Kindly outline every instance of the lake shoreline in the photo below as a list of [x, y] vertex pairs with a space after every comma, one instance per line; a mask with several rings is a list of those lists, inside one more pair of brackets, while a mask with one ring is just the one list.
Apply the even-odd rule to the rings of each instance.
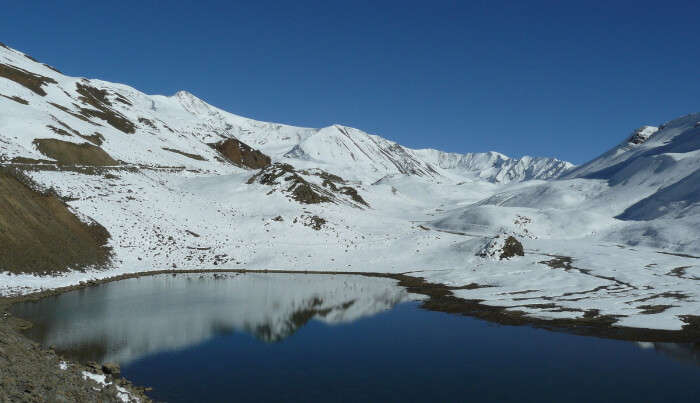
[[[52, 350], [44, 348], [24, 335], [22, 331], [32, 327], [31, 321], [11, 316], [7, 311], [11, 305], [21, 302], [29, 302], [77, 290], [126, 279], [160, 275], [233, 273], [244, 274], [349, 275], [393, 279], [410, 293], [423, 295], [428, 297], [419, 304], [422, 309], [472, 317], [501, 325], [514, 326], [528, 326], [579, 335], [633, 341], [686, 343], [700, 341], [700, 320], [696, 317], [691, 318], [681, 331], [619, 327], [614, 326], [615, 318], [607, 316], [592, 316], [576, 319], [565, 319], [553, 320], [530, 317], [521, 312], [508, 310], [503, 307], [485, 305], [478, 300], [467, 300], [453, 296], [452, 290], [482, 288], [487, 286], [477, 284], [455, 287], [429, 282], [420, 277], [403, 274], [364, 272], [343, 272], [264, 270], [162, 270], [131, 273], [23, 295], [0, 298], [0, 311], [4, 313], [0, 319], [0, 354], [0, 363], [11, 364], [10, 371], [15, 374], [29, 373], [39, 370], [46, 376], [28, 379], [20, 379], [9, 385], [3, 385], [6, 390], [2, 393], [15, 393], [9, 396], [25, 393], [21, 398], [28, 398], [31, 393], [20, 389], [70, 393], [78, 401], [88, 401], [93, 398], [108, 399], [108, 390], [114, 393], [115, 382], [143, 401], [151, 401], [145, 394], [145, 388], [132, 386], [126, 379], [114, 380], [112, 385], [96, 391], [94, 382], [84, 377], [84, 371], [101, 373], [87, 363], [71, 362], [60, 357]], [[66, 363], [67, 370], [59, 368], [60, 362]]]
[[670, 330], [614, 326], [616, 319], [613, 315], [599, 315], [594, 312], [589, 312], [582, 318], [546, 319], [529, 316], [523, 312], [502, 307], [483, 304], [483, 300], [458, 298], [451, 292], [455, 290], [485, 288], [490, 286], [473, 283], [461, 286], [450, 286], [438, 283], [431, 283], [420, 277], [402, 273], [327, 271], [319, 271], [224, 269], [204, 269], [186, 270], [170, 269], [129, 273], [105, 278], [86, 281], [72, 285], [14, 296], [0, 297], [0, 311], [7, 313], [7, 308], [16, 303], [34, 301], [72, 291], [126, 279], [160, 275], [233, 273], [240, 274], [284, 274], [307, 275], [352, 275], [396, 280], [398, 285], [405, 288], [411, 293], [424, 295], [429, 298], [421, 303], [421, 308], [433, 311], [469, 316], [502, 325], [517, 326], [529, 326], [555, 331], [627, 341], [683, 343], [700, 341], [700, 316], [687, 315], [682, 318], [686, 324], [681, 330]]
[[[152, 401], [145, 393], [147, 388], [132, 385], [127, 379], [105, 374], [98, 366], [67, 360], [51, 348], [44, 348], [38, 343], [31, 340], [21, 332], [32, 324], [26, 320], [3, 313], [0, 319], [0, 401], [44, 402], [50, 396], [52, 401], [89, 402], [109, 402], [138, 401], [145, 403]], [[8, 305], [0, 305], [3, 311]], [[126, 395], [131, 400], [124, 400]]]

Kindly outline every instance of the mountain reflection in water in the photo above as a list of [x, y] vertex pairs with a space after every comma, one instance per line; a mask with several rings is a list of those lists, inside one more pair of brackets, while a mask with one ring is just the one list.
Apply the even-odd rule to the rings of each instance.
[[694, 343], [661, 343], [639, 342], [638, 345], [644, 349], [653, 349], [674, 359], [681, 361], [694, 363], [700, 366], [700, 342]]
[[170, 350], [180, 349], [203, 342], [221, 334], [245, 332], [269, 343], [282, 340], [313, 319], [329, 324], [346, 323], [390, 309], [398, 303], [422, 298], [408, 292], [390, 279], [342, 275], [266, 274], [224, 273], [220, 274], [186, 274], [150, 276], [128, 279], [70, 292], [38, 301], [18, 304], [13, 307], [13, 314], [29, 319], [35, 324], [26, 334], [46, 346], [53, 345], [56, 350], [74, 359], [102, 362], [113, 361], [125, 364], [144, 355]]

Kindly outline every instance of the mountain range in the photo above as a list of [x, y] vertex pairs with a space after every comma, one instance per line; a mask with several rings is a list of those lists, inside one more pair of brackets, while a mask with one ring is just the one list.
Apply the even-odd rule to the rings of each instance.
[[[474, 283], [453, 293], [460, 298], [479, 301], [543, 319], [611, 319], [616, 326], [679, 330], [700, 316], [700, 263], [700, 114], [687, 115], [657, 126], [645, 126], [624, 135], [621, 144], [579, 167], [555, 158], [533, 157], [511, 158], [496, 152], [458, 154], [429, 149], [414, 150], [382, 137], [338, 124], [322, 128], [305, 128], [248, 119], [214, 107], [184, 90], [172, 96], [148, 95], [126, 85], [70, 76], [0, 43], [0, 244], [6, 245], [0, 256], [0, 294], [15, 294], [116, 275], [150, 270], [220, 268], [420, 273], [427, 280], [458, 287]], [[501, 250], [510, 236], [524, 245], [525, 255], [502, 259]]]

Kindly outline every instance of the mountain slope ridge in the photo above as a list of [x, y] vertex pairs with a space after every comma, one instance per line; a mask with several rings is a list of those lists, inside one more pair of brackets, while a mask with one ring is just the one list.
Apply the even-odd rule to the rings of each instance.
[[[453, 153], [410, 149], [390, 140], [339, 124], [321, 128], [307, 128], [254, 120], [233, 114], [211, 105], [187, 91], [178, 91], [173, 96], [147, 95], [129, 86], [100, 80], [66, 76], [10, 48], [0, 48], [0, 65], [22, 69], [28, 76], [19, 81], [0, 80], [0, 105], [7, 113], [0, 125], [0, 158], [7, 160], [17, 157], [40, 159], [45, 158], [31, 145], [36, 138], [53, 138], [71, 142], [82, 142], [81, 138], [98, 135], [104, 137], [102, 148], [115, 159], [134, 164], [167, 166], [180, 165], [196, 169], [221, 170], [215, 154], [207, 145], [233, 137], [268, 155], [275, 161], [287, 161], [308, 168], [310, 162], [336, 174], [342, 174], [349, 179], [371, 183], [387, 175], [398, 174], [442, 178], [464, 178], [501, 183], [534, 179], [551, 179], [568, 170], [573, 165], [556, 159], [527, 157], [512, 159], [497, 153], [470, 153], [459, 157]], [[24, 124], [27, 120], [45, 122], [44, 127]], [[47, 126], [62, 127], [65, 133], [50, 132]], [[182, 151], [179, 157], [168, 152], [163, 148]], [[444, 162], [455, 158], [461, 162], [453, 166]], [[198, 156], [199, 162], [187, 158], [188, 154]], [[28, 103], [17, 102], [13, 97]]]

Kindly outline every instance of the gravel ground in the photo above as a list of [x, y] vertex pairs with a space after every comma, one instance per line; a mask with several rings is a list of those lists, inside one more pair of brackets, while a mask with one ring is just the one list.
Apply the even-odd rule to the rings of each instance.
[[101, 384], [85, 376], [83, 372], [104, 376], [102, 370], [95, 365], [89, 366], [64, 360], [51, 350], [44, 350], [37, 344], [17, 332], [29, 323], [4, 313], [0, 313], [0, 402], [115, 402], [132, 401], [149, 402], [142, 388], [132, 386], [127, 380], [120, 378], [114, 379], [111, 374], [104, 377], [108, 385]]

